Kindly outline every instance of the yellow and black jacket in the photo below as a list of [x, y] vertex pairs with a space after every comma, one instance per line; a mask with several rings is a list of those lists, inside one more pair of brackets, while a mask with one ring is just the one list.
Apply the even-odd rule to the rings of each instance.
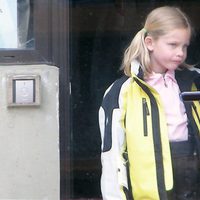
[[[143, 74], [139, 66], [136, 62], [134, 68], [137, 69], [137, 73], [132, 73], [132, 77], [124, 76], [113, 83], [107, 90], [104, 95], [102, 104], [99, 111], [99, 120], [102, 142], [102, 152], [101, 156], [102, 166], [101, 186], [102, 194], [104, 200], [145, 200], [167, 200], [167, 192], [173, 188], [173, 177], [171, 157], [170, 147], [168, 137], [166, 121], [162, 103], [159, 94], [151, 87], [143, 81]], [[184, 69], [175, 71], [175, 76], [181, 92], [195, 90], [199, 90], [200, 86], [200, 74], [195, 70]], [[184, 102], [189, 121], [196, 143], [197, 152], [200, 153], [200, 143], [199, 139], [200, 129], [200, 105], [198, 100], [194, 102]]]

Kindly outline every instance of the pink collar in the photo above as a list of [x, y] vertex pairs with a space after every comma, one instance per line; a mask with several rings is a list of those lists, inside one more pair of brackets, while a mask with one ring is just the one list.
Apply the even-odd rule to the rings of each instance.
[[148, 75], [149, 76], [145, 78], [145, 80], [147, 83], [151, 83], [151, 85], [152, 85], [156, 84], [162, 80], [163, 80], [163, 78], [167, 81], [171, 80], [176, 83], [175, 75], [175, 71], [173, 70], [168, 70], [167, 72], [163, 74], [159, 73], [152, 72], [152, 73]]

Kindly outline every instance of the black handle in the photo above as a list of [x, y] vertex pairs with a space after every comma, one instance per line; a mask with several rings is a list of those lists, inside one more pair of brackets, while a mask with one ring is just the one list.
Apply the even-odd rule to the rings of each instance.
[[200, 99], [200, 91], [190, 91], [186, 92], [182, 92], [181, 94], [181, 97], [183, 101], [199, 101]]

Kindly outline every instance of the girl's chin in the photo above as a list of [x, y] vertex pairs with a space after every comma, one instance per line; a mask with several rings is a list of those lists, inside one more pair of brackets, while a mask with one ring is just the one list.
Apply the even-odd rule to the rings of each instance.
[[178, 64], [173, 64], [168, 67], [168, 70], [175, 70], [182, 64], [180, 63]]

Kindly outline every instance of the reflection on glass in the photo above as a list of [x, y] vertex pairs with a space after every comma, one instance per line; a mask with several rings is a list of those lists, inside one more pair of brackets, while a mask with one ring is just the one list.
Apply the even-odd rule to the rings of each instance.
[[18, 27], [18, 48], [33, 48], [34, 46], [33, 27], [33, 0], [17, 0], [17, 9]]
[[33, 48], [34, 46], [34, 42], [32, 24], [33, 24], [32, 17], [32, 10], [33, 5], [32, 0], [1, 0], [0, 9], [0, 48], [3, 49], [13, 49], [17, 48], [21, 49], [28, 48]]

